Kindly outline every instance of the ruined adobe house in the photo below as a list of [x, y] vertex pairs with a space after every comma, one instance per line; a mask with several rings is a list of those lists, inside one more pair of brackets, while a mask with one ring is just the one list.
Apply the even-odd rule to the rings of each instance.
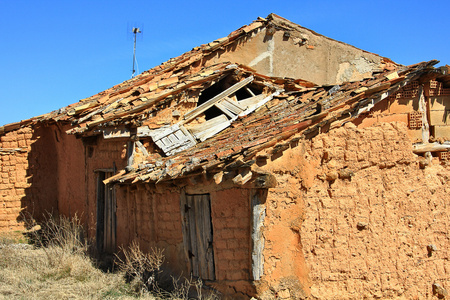
[[332, 298], [433, 298], [433, 284], [448, 288], [448, 226], [450, 130], [448, 120], [450, 101], [450, 79], [447, 68], [434, 68], [436, 60], [405, 67], [384, 58], [319, 35], [275, 15], [270, 15], [232, 33], [227, 37], [199, 47], [103, 92], [48, 114], [0, 127], [1, 186], [0, 229], [7, 230], [22, 228], [18, 212], [23, 209], [37, 217], [45, 211], [81, 216], [100, 253], [112, 253], [136, 239], [144, 250], [154, 247], [165, 248], [166, 271], [203, 278], [206, 284], [231, 297], [271, 299]]

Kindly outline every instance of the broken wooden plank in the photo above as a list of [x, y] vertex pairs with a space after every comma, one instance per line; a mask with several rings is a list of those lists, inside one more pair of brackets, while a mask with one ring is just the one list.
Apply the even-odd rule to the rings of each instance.
[[224, 106], [230, 111], [237, 115], [245, 109], [245, 108], [240, 105], [236, 102], [227, 97], [223, 100], [219, 102]]
[[420, 86], [419, 91], [419, 111], [422, 112], [422, 129], [421, 127], [422, 133], [422, 139], [423, 143], [427, 143], [429, 140], [430, 134], [429, 129], [429, 125], [427, 115], [428, 115], [427, 108], [427, 104], [425, 99], [423, 90], [423, 86]]
[[265, 98], [267, 96], [264, 94], [260, 94], [258, 95], [244, 99], [238, 101], [238, 103], [241, 107], [245, 107], [246, 108], [249, 106], [257, 104], [259, 102]]
[[128, 141], [127, 146], [127, 166], [132, 166], [134, 161], [135, 151], [135, 141]]
[[171, 126], [164, 126], [156, 129], [150, 130], [149, 135], [154, 141], [159, 140], [173, 132], [179, 130], [179, 125], [177, 124], [175, 124]]
[[184, 123], [188, 122], [196, 117], [211, 107], [219, 101], [223, 99], [225, 97], [229, 96], [248, 84], [253, 81], [254, 78], [255, 77], [251, 76], [235, 84], [229, 88], [214, 97], [206, 102], [202, 104], [195, 109], [185, 114], [184, 119]]
[[180, 129], [189, 140], [195, 145], [196, 143], [195, 139], [192, 136], [187, 130], [184, 126], [183, 127], [181, 124]]
[[386, 83], [382, 83], [376, 84], [370, 87], [366, 90], [365, 91], [365, 96], [368, 97], [373, 94], [380, 91], [385, 90], [387, 90], [391, 85], [391, 83], [387, 82]]
[[69, 116], [78, 114], [84, 111], [85, 110], [95, 106], [99, 104], [97, 101], [93, 101], [91, 102], [76, 106], [68, 110], [67, 115], [69, 115]]
[[228, 118], [224, 115], [223, 114], [197, 125], [187, 129], [195, 136], [200, 133], [208, 130], [214, 127], [227, 121], [228, 121]]
[[207, 129], [203, 131], [199, 131], [194, 134], [195, 138], [201, 141], [204, 141], [209, 138], [213, 136], [231, 125], [231, 121], [227, 119], [224, 122], [218, 123], [212, 127], [210, 127]]
[[227, 115], [232, 119], [236, 117], [236, 115], [225, 107], [222, 103], [215, 103], [215, 106]]
[[141, 126], [137, 128], [137, 137], [149, 137], [150, 135], [150, 131], [151, 131], [148, 126]]
[[117, 127], [115, 128], [107, 128], [103, 130], [103, 138], [106, 139], [119, 138], [130, 137], [131, 135], [130, 131], [128, 128], [122, 127]]
[[246, 91], [253, 97], [255, 97], [255, 95], [252, 90], [248, 87], [245, 87]]
[[122, 170], [120, 171], [116, 174], [112, 176], [107, 178], [108, 179], [103, 180], [103, 184], [107, 185], [108, 184], [116, 180], [117, 179], [118, 179], [127, 172], [124, 170]]
[[136, 144], [138, 148], [142, 153], [145, 156], [143, 157], [148, 157], [149, 154], [145, 147], [143, 145], [140, 141], [136, 141]]
[[250, 171], [245, 171], [241, 173], [240, 173], [232, 179], [233, 183], [238, 184], [236, 185], [241, 185], [241, 186], [248, 182], [252, 177], [253, 173]]
[[249, 105], [246, 110], [239, 114], [239, 117], [241, 117], [245, 116], [254, 111], [265, 104], [272, 99], [273, 99], [274, 96], [278, 96], [283, 90], [277, 90], [277, 91], [271, 94], [259, 101], [253, 105]]
[[431, 152], [446, 151], [450, 151], [450, 144], [441, 144], [437, 142], [433, 143], [419, 144], [413, 145], [413, 153], [420, 154], [420, 153]]

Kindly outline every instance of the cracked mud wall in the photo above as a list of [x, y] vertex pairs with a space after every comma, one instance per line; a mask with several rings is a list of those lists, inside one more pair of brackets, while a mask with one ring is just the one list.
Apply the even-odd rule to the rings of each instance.
[[358, 128], [351, 123], [285, 151], [283, 156], [268, 162], [264, 168], [277, 174], [278, 187], [269, 192], [264, 233], [266, 244], [264, 255], [265, 268], [259, 291], [262, 296], [268, 299], [272, 297], [298, 299], [309, 295], [314, 299], [331, 299], [388, 298], [399, 297], [425, 299], [433, 297], [432, 284], [437, 283], [448, 289], [450, 265], [448, 261], [449, 237], [448, 231], [449, 219], [447, 212], [450, 200], [450, 167], [434, 158], [424, 170], [419, 167], [419, 158], [412, 153], [405, 123], [396, 122], [376, 124], [365, 128]]

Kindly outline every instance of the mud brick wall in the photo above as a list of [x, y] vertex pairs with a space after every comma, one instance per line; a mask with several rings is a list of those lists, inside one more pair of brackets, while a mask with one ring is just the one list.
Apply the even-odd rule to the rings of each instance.
[[30, 185], [27, 177], [28, 163], [27, 158], [33, 142], [33, 134], [31, 128], [23, 128], [18, 130], [7, 133], [0, 137], [0, 217], [0, 231], [17, 230], [23, 229], [23, 224], [20, 220], [19, 214], [24, 207], [23, 201], [26, 194], [26, 190]]
[[[90, 138], [83, 140], [84, 150], [84, 154], [80, 156], [85, 160], [81, 164], [85, 166], [86, 180], [83, 175], [80, 187], [86, 190], [86, 194], [83, 196], [84, 202], [86, 206], [85, 210], [88, 220], [89, 237], [96, 237], [97, 189], [98, 174], [95, 170], [102, 170], [112, 169], [121, 170], [126, 166], [127, 140], [123, 139], [117, 139], [105, 140], [100, 137], [97, 138]], [[116, 198], [118, 204], [120, 197], [125, 197], [126, 193], [120, 191], [116, 188]], [[63, 202], [68, 203], [70, 199], [67, 199]], [[80, 201], [79, 208], [83, 205]], [[120, 230], [118, 226], [117, 232]]]
[[419, 168], [419, 158], [412, 153], [407, 124], [400, 122], [376, 124], [365, 128], [358, 128], [352, 124], [333, 130], [285, 151], [282, 157], [270, 161], [264, 168], [275, 173], [278, 181], [278, 187], [269, 190], [264, 235], [266, 240], [264, 253], [265, 265], [260, 291], [261, 299], [270, 299], [276, 296], [281, 299], [300, 298], [309, 293], [313, 299], [336, 299], [385, 298], [404, 297], [408, 299], [430, 299], [432, 295], [432, 283], [438, 283], [447, 289], [450, 266], [448, 259], [450, 243], [448, 237], [448, 230], [450, 222], [447, 211], [450, 204], [450, 166], [434, 157], [425, 169]]
[[216, 277], [217, 282], [215, 286], [218, 290], [225, 294], [231, 293], [237, 297], [236, 293], [246, 295], [250, 295], [254, 294], [254, 288], [251, 284], [251, 278], [252, 274], [251, 269], [251, 217], [250, 196], [251, 190], [247, 189], [232, 189], [211, 192], [211, 215], [213, 227], [214, 254]]
[[217, 280], [249, 280], [251, 275], [250, 252], [250, 242], [251, 210], [249, 206], [249, 190], [230, 189], [211, 193], [211, 215], [213, 224], [214, 244], [214, 251]]
[[[180, 189], [166, 187], [158, 189], [144, 184], [129, 187], [120, 187], [117, 194], [117, 242], [119, 247], [129, 245], [133, 240], [137, 241], [143, 250], [147, 251], [154, 247], [164, 249], [165, 262], [163, 268], [176, 275], [189, 274], [189, 264], [184, 251], [180, 205]], [[231, 287], [239, 291], [244, 292], [253, 290], [250, 284], [251, 274], [251, 246], [250, 229], [251, 224], [250, 189], [227, 189], [219, 191], [210, 191], [211, 207], [211, 214], [213, 229], [213, 244], [215, 265], [216, 287], [221, 290]], [[226, 285], [221, 284], [226, 281]]]
[[181, 223], [180, 198], [180, 194], [172, 192], [158, 193], [154, 190], [149, 189], [143, 184], [129, 187], [121, 187], [117, 195], [117, 243], [119, 247], [126, 247], [134, 241], [138, 242], [143, 251], [149, 251], [153, 248], [164, 249], [165, 262], [163, 267], [178, 274], [188, 274], [187, 263], [184, 259], [183, 241]]
[[[374, 298], [401, 297], [423, 299], [429, 299], [432, 295], [432, 284], [436, 282], [448, 288], [448, 280], [450, 265], [447, 259], [449, 246], [448, 231], [450, 220], [446, 212], [450, 204], [449, 191], [450, 169], [436, 159], [424, 170], [419, 168], [417, 157], [412, 154], [405, 124], [396, 123], [390, 124], [384, 123], [363, 129], [348, 126], [315, 138], [307, 152], [311, 163], [322, 161], [316, 168], [316, 177], [306, 187], [303, 198], [305, 204], [304, 217], [300, 232], [303, 251], [312, 282], [311, 293], [315, 298], [356, 299], [361, 297]], [[433, 247], [437, 251], [429, 252], [426, 247]]]

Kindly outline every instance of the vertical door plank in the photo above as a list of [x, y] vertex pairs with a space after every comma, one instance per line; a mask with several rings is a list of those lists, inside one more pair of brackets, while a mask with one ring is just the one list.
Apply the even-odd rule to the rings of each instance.
[[116, 199], [116, 192], [115, 187], [112, 187], [112, 196], [111, 214], [112, 218], [111, 227], [111, 235], [112, 233], [111, 240], [111, 248], [112, 252], [115, 252], [116, 240], [116, 220], [117, 222], [116, 215], [117, 206]]
[[215, 280], [214, 258], [213, 253], [213, 237], [211, 213], [211, 206], [210, 197], [208, 193], [207, 195], [203, 195], [203, 199], [202, 200], [203, 204], [203, 208], [202, 210], [204, 214], [203, 221], [204, 234], [206, 251], [206, 268], [205, 279]]
[[213, 237], [212, 233], [211, 214], [210, 199], [209, 195], [187, 195], [182, 193], [180, 201], [182, 218], [183, 234], [183, 241], [185, 248], [186, 255], [190, 263], [192, 275], [207, 280], [215, 280], [213, 249], [212, 246], [212, 241]]
[[189, 224], [189, 220], [188, 211], [189, 211], [185, 192], [183, 191], [182, 190], [180, 202], [180, 207], [182, 218], [181, 217], [182, 226], [183, 240], [185, 252], [186, 262], [189, 262], [188, 265], [190, 269], [189, 272], [192, 272], [191, 259], [189, 253], [191, 251], [190, 247], [190, 243]]
[[204, 223], [205, 214], [204, 207], [203, 203], [204, 203], [203, 195], [194, 195], [195, 202], [196, 224], [196, 228], [197, 232], [196, 232], [198, 239], [197, 244], [198, 242], [198, 261], [200, 273], [199, 276], [202, 278], [206, 278], [208, 272], [207, 271], [206, 253], [207, 249], [207, 232], [205, 232]]
[[187, 197], [188, 206], [190, 207], [189, 212], [189, 223], [190, 243], [191, 255], [192, 271], [193, 275], [198, 277], [199, 276], [198, 257], [198, 253], [197, 242], [198, 238], [196, 232], [196, 224], [194, 206], [195, 205], [194, 201], [194, 197], [190, 196]]

